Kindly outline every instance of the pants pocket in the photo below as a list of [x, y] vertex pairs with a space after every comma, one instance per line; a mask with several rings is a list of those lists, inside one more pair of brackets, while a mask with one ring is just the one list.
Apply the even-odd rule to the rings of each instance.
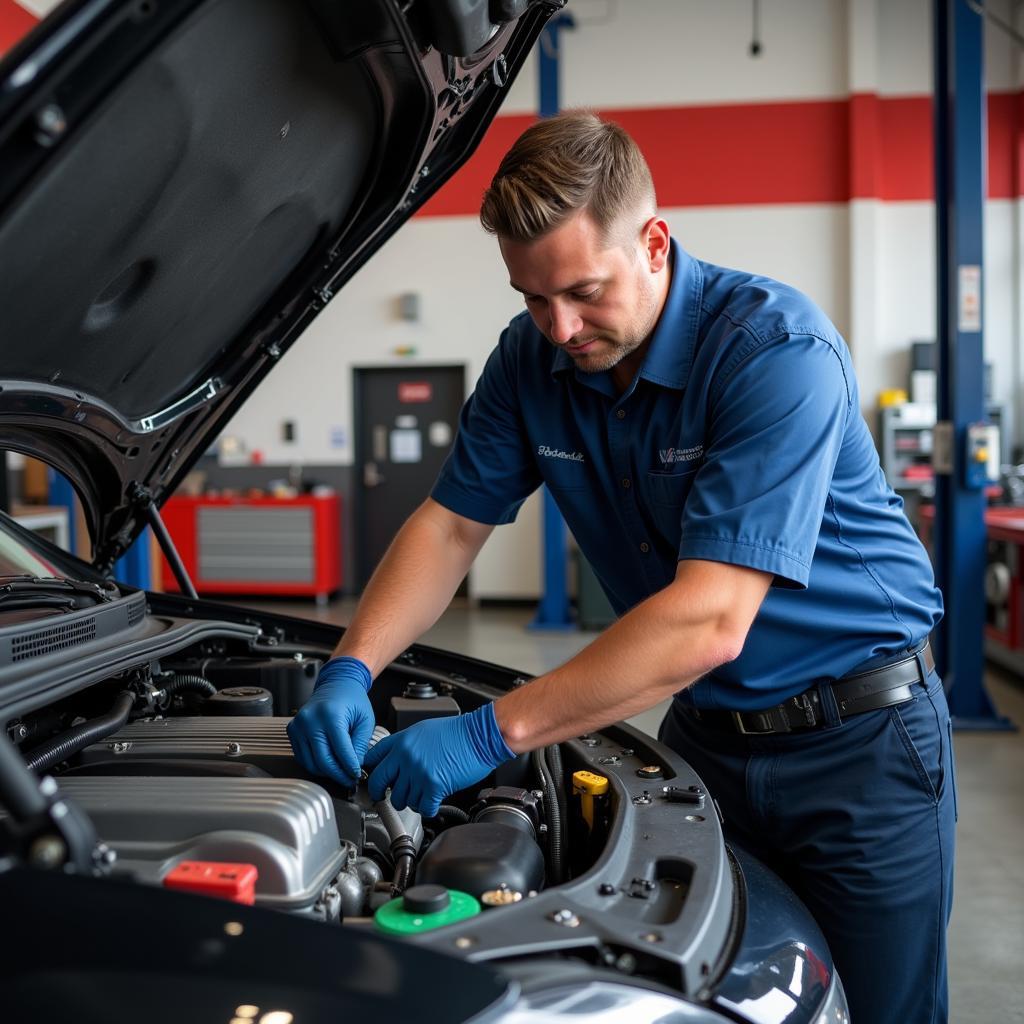
[[942, 752], [943, 745], [946, 741], [943, 734], [945, 730], [940, 731], [930, 700], [913, 700], [890, 708], [890, 719], [898, 735], [909, 762], [917, 776], [922, 790], [933, 803], [937, 803], [942, 789], [944, 772]]
[[946, 725], [947, 745], [947, 756], [948, 772], [952, 788], [953, 809], [954, 815], [954, 822], [958, 821], [958, 800], [955, 767], [954, 751], [951, 730], [951, 720], [947, 719]]

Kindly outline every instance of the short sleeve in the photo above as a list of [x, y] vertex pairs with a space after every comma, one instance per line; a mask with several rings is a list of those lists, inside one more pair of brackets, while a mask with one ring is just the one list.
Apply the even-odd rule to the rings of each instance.
[[679, 558], [719, 561], [773, 573], [776, 586], [805, 589], [852, 403], [843, 350], [815, 335], [789, 334], [767, 341], [749, 339], [736, 358], [726, 362], [712, 386], [704, 459], [684, 507]]
[[475, 390], [463, 407], [455, 440], [431, 493], [433, 499], [453, 512], [478, 522], [497, 525], [513, 522], [524, 499], [539, 486], [541, 481], [527, 438], [519, 402], [515, 362], [518, 348], [514, 334], [507, 328], [497, 347], [489, 357]]

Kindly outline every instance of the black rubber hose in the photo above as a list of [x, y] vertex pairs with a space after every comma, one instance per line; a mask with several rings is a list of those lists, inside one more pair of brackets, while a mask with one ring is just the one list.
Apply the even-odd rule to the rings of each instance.
[[544, 749], [534, 750], [531, 756], [534, 766], [538, 774], [544, 797], [548, 829], [548, 871], [550, 884], [560, 884], [564, 877], [564, 867], [562, 837], [562, 825], [560, 810], [551, 775], [547, 765]]
[[27, 822], [45, 815], [48, 808], [48, 800], [40, 789], [40, 781], [25, 771], [23, 759], [17, 749], [9, 740], [5, 730], [0, 730], [0, 802], [16, 822]]
[[457, 806], [442, 804], [434, 818], [439, 820], [447, 827], [454, 825], [464, 824], [469, 823], [470, 819], [469, 814]]
[[34, 750], [26, 760], [29, 768], [35, 771], [42, 771], [63, 760], [85, 747], [114, 733], [125, 725], [135, 702], [135, 695], [130, 691], [124, 691], [118, 694], [109, 712], [79, 725], [62, 735]]
[[404, 823], [388, 798], [375, 803], [374, 807], [386, 829], [391, 840], [390, 850], [395, 860], [395, 868], [392, 884], [392, 893], [396, 896], [401, 894], [408, 885], [413, 865], [416, 849], [413, 839], [405, 830]]
[[413, 864], [414, 858], [413, 854], [408, 852], [401, 852], [396, 858], [396, 865], [392, 883], [392, 892], [394, 896], [398, 896], [402, 894], [408, 886]]
[[560, 746], [555, 744], [546, 748], [546, 755], [554, 789], [559, 811], [561, 835], [560, 840], [563, 866], [567, 867], [569, 863], [568, 820], [568, 813], [563, 762]]
[[173, 673], [169, 681], [163, 684], [162, 688], [168, 699], [177, 693], [192, 691], [207, 697], [211, 696], [217, 692], [217, 688], [206, 679], [198, 675], [183, 673]]

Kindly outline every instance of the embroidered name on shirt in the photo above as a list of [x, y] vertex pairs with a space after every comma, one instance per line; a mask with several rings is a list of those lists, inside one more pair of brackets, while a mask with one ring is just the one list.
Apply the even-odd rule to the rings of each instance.
[[704, 450], [703, 445], [698, 445], [683, 449], [673, 448], [663, 449], [659, 449], [659, 457], [662, 464], [681, 463], [694, 461], [700, 459], [703, 455]]
[[539, 445], [537, 449], [537, 454], [544, 457], [560, 459], [578, 462], [585, 462], [582, 452], [574, 452], [570, 453], [559, 449], [555, 449], [545, 445]]

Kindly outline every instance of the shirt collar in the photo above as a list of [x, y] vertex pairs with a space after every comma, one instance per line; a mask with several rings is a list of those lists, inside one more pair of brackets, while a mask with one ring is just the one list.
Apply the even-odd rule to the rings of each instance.
[[640, 370], [639, 376], [658, 384], [681, 390], [686, 386], [692, 366], [702, 304], [703, 276], [699, 262], [687, 253], [673, 238], [671, 244], [671, 283], [664, 307], [659, 318], [646, 356]]
[[[669, 290], [646, 356], [639, 372], [640, 377], [670, 388], [683, 389], [687, 384], [692, 364], [699, 323], [703, 284], [703, 275], [699, 263], [671, 239], [671, 277]], [[609, 374], [605, 372], [589, 375], [577, 372], [576, 376], [581, 382], [615, 395]], [[556, 349], [551, 368], [552, 376], [576, 367], [572, 358], [564, 349]]]

